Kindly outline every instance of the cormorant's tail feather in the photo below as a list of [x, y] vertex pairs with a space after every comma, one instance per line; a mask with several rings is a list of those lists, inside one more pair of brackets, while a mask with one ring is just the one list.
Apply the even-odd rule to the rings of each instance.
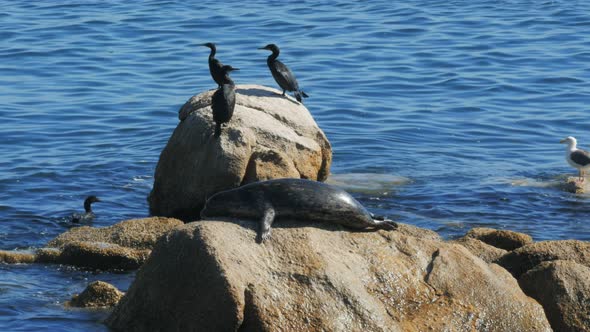
[[221, 134], [221, 123], [216, 123], [215, 132], [214, 136], [217, 137], [219, 137]]
[[302, 97], [308, 98], [307, 97], [309, 96], [306, 93], [300, 90], [294, 92], [295, 97], [298, 102], [302, 102]]

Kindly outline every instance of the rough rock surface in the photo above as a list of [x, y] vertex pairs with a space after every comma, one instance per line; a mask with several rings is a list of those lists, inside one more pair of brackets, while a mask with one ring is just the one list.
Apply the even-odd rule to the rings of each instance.
[[546, 261], [559, 260], [569, 260], [590, 267], [590, 242], [574, 240], [562, 240], [560, 241], [543, 241], [527, 245], [508, 253], [499, 259], [498, 263], [509, 271], [518, 279], [524, 273], [541, 263]]
[[210, 105], [211, 96], [214, 90], [208, 91], [192, 97], [179, 111], [180, 122], [162, 152], [155, 172], [153, 188], [148, 198], [151, 215], [178, 217], [186, 221], [198, 219], [200, 211], [207, 197], [219, 191], [230, 189], [249, 182], [288, 177], [324, 181], [329, 174], [332, 156], [330, 143], [307, 109], [289, 97], [280, 96], [281, 91], [257, 85], [238, 85], [236, 92], [236, 105], [233, 117], [218, 139], [213, 136], [214, 125]]
[[494, 264], [487, 264], [460, 246], [426, 238], [413, 237], [396, 231], [348, 232], [337, 226], [313, 225], [319, 227], [274, 227], [272, 239], [262, 245], [255, 243], [255, 223], [240, 224], [217, 221], [203, 221], [188, 224], [161, 238], [146, 264], [142, 266], [128, 292], [107, 320], [107, 325], [117, 331], [167, 330], [178, 331], [395, 331], [551, 331], [541, 305], [521, 292], [515, 279], [505, 270]]
[[507, 253], [507, 251], [490, 245], [479, 240], [475, 238], [469, 237], [464, 237], [450, 242], [453, 243], [460, 244], [466, 248], [473, 254], [488, 263], [492, 263], [496, 261], [500, 258]]
[[552, 327], [555, 331], [574, 332], [590, 331], [590, 268], [571, 261], [554, 260], [556, 261], [544, 262], [521, 276], [519, 283], [524, 291], [530, 296], [538, 300], [543, 306]]
[[170, 218], [155, 217], [150, 218], [126, 220], [109, 227], [97, 228], [85, 226], [73, 228], [50, 241], [45, 248], [38, 249], [35, 253], [11, 251], [0, 251], [0, 262], [15, 263], [51, 263], [72, 265], [84, 268], [106, 270], [127, 270], [136, 269], [146, 260], [159, 237], [176, 227], [184, 225], [182, 221]]
[[530, 235], [522, 233], [506, 230], [500, 230], [489, 228], [473, 228], [466, 233], [465, 237], [475, 238], [492, 246], [509, 251], [513, 250], [528, 244], [533, 243], [533, 239]]
[[184, 223], [180, 220], [171, 218], [153, 217], [152, 218], [134, 219], [123, 221], [111, 226], [100, 228], [85, 226], [72, 228], [49, 242], [46, 247], [55, 247], [60, 248], [69, 243], [85, 241], [90, 242], [103, 242], [136, 249], [151, 249], [155, 244], [157, 239], [163, 234]]
[[27, 252], [21, 251], [16, 251], [0, 250], [0, 263], [16, 264], [19, 263], [31, 263], [35, 262], [36, 257], [33, 252], [25, 251]]
[[582, 194], [586, 193], [590, 191], [590, 182], [589, 180], [585, 178], [581, 180], [576, 176], [574, 177], [568, 177], [566, 181], [561, 185], [561, 188], [565, 191], [576, 194]]
[[101, 281], [95, 281], [90, 283], [82, 293], [74, 295], [70, 301], [66, 303], [67, 306], [91, 308], [104, 307], [111, 307], [117, 304], [123, 296], [124, 294], [111, 284]]
[[131, 270], [139, 268], [145, 261], [151, 252], [149, 249], [135, 249], [124, 247], [114, 244], [102, 242], [73, 242], [64, 246], [56, 262], [62, 264], [70, 265], [92, 269], [105, 270]]

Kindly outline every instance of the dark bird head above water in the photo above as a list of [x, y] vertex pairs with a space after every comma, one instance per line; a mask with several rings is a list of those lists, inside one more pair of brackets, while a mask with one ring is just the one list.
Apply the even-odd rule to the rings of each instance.
[[208, 42], [208, 43], [201, 44], [201, 46], [204, 46], [210, 48], [213, 55], [214, 55], [216, 51], [216, 47], [214, 43], [212, 43]]
[[280, 52], [280, 49], [274, 44], [269, 44], [263, 47], [259, 48], [260, 49], [268, 50], [273, 52], [273, 54], [277, 54], [277, 57]]
[[93, 195], [87, 197], [84, 202], [84, 206], [85, 212], [92, 212], [91, 205], [92, 203], [96, 202], [100, 202], [100, 199], [97, 197]]

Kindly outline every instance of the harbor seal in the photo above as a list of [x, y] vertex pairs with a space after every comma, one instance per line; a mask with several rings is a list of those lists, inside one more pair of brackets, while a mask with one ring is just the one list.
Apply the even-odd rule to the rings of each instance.
[[217, 217], [231, 217], [260, 220], [256, 241], [260, 244], [270, 237], [271, 226], [276, 218], [285, 218], [297, 220], [329, 222], [342, 225], [354, 229], [364, 229], [368, 228], [392, 230], [397, 229], [397, 224], [384, 218], [379, 219], [375, 217], [347, 192], [339, 188], [320, 182], [301, 179], [277, 179], [252, 183], [233, 189], [217, 193], [208, 199], [200, 214], [202, 219], [207, 219]]

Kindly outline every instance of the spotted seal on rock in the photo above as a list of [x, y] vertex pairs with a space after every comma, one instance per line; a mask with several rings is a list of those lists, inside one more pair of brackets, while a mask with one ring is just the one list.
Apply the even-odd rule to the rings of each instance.
[[318, 221], [339, 224], [355, 229], [364, 229], [369, 228], [391, 230], [397, 229], [397, 224], [384, 218], [380, 220], [367, 211], [360, 203], [344, 190], [321, 182], [299, 179], [277, 179], [252, 183], [233, 189], [217, 193], [208, 199], [201, 213], [201, 219], [207, 219], [217, 217], [231, 217], [260, 220], [256, 242], [261, 243], [270, 237], [270, 230], [275, 217], [307, 221]]

